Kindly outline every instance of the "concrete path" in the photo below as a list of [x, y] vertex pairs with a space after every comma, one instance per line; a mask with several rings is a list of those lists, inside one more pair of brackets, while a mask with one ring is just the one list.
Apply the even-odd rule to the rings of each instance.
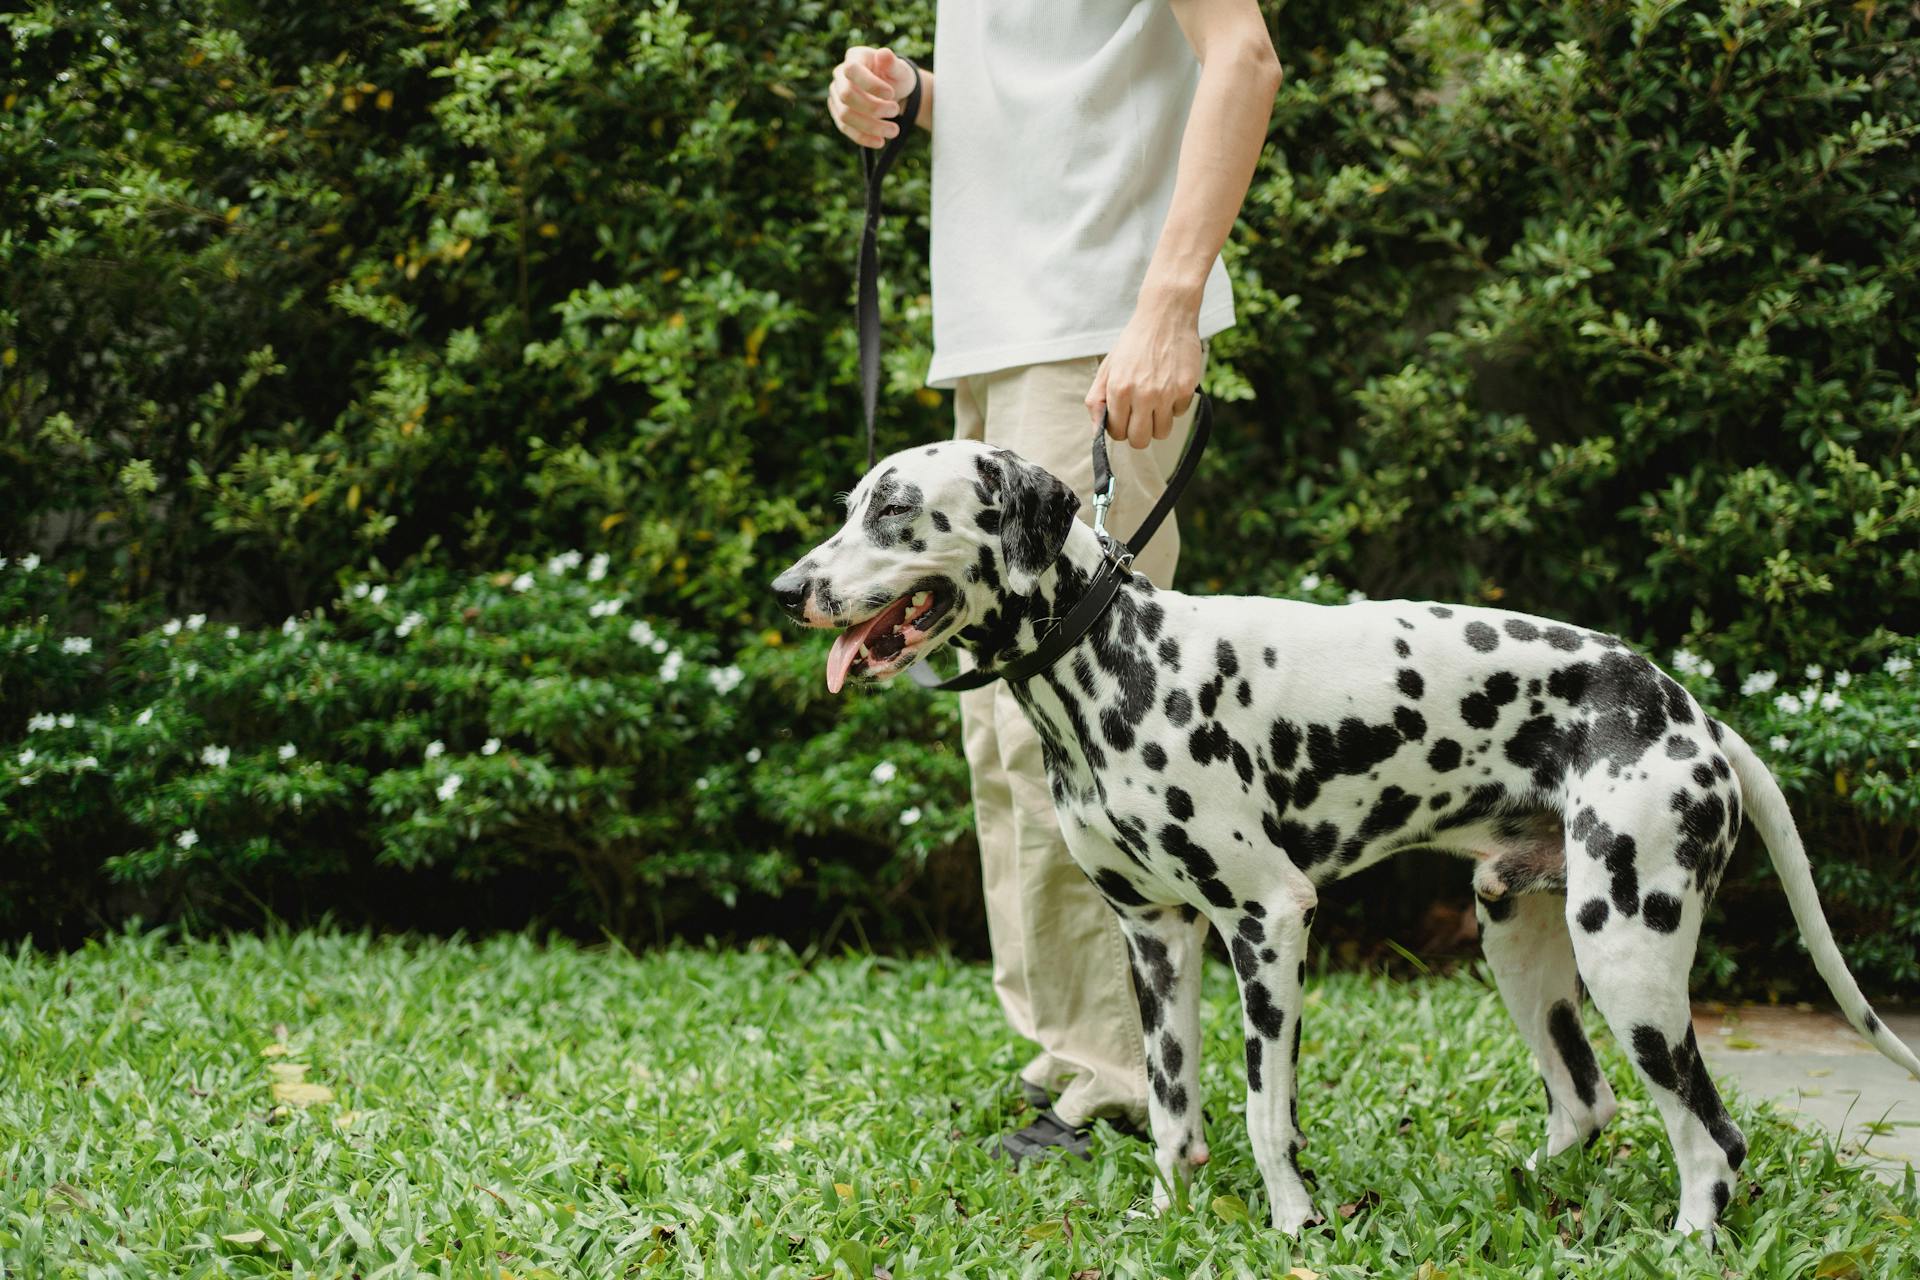
[[[1909, 1163], [1920, 1170], [1920, 1083], [1872, 1048], [1836, 1015], [1807, 1006], [1729, 1006], [1705, 1002], [1695, 1007], [1696, 1034], [1714, 1080], [1734, 1087], [1750, 1099], [1765, 1098], [1840, 1136], [1843, 1156], [1872, 1165], [1876, 1174], [1890, 1181], [1901, 1180]], [[1920, 1012], [1879, 1011], [1887, 1025], [1909, 1045], [1920, 1051]]]

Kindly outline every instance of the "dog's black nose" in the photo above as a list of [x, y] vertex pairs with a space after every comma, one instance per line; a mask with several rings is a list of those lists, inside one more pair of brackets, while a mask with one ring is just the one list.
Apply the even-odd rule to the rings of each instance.
[[780, 606], [791, 615], [798, 616], [803, 606], [809, 587], [809, 578], [791, 569], [774, 579], [771, 587]]

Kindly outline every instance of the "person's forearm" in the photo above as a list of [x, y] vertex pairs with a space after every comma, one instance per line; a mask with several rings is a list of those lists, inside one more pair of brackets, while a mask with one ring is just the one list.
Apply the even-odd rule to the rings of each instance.
[[1263, 34], [1259, 40], [1239, 39], [1205, 51], [1201, 74], [1182, 141], [1173, 200], [1139, 295], [1139, 304], [1174, 310], [1197, 319], [1207, 275], [1233, 227], [1264, 143], [1275, 92], [1280, 84], [1280, 66]]

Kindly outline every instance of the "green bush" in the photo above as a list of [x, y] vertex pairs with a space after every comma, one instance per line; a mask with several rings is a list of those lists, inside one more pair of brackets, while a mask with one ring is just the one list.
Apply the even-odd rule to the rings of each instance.
[[[780, 646], [765, 579], [829, 526], [858, 465], [850, 302], [860, 168], [820, 105], [838, 51], [856, 40], [928, 52], [933, 5], [913, 2], [866, 26], [824, 1], [423, 0], [369, 8], [162, 0], [131, 8], [41, 3], [0, 17], [10, 53], [0, 83], [0, 555], [1, 760], [98, 758], [101, 767], [0, 780], [0, 918], [14, 931], [84, 908], [111, 917], [133, 884], [170, 910], [370, 866], [523, 877], [531, 907], [590, 923], [700, 928], [731, 895], [808, 888], [911, 905], [925, 860], [965, 852], [965, 794], [949, 704], [906, 690], [829, 702], [812, 642]], [[1820, 859], [1829, 906], [1874, 984], [1914, 986], [1916, 849], [1909, 704], [1883, 664], [1908, 660], [1920, 622], [1920, 211], [1920, 34], [1911, 8], [1770, 0], [1271, 5], [1288, 77], [1229, 259], [1242, 321], [1214, 345], [1220, 440], [1188, 508], [1185, 585], [1217, 591], [1401, 594], [1492, 601], [1618, 630], [1662, 654], [1682, 645], [1727, 675], [1715, 705], [1783, 768]], [[926, 391], [925, 147], [912, 148], [888, 190], [886, 445], [945, 434], [945, 401]], [[1729, 882], [1711, 977], [1738, 983], [1737, 957], [1789, 986], [1803, 976], [1776, 892], [1759, 871]], [[685, 677], [666, 689], [618, 624], [645, 618], [696, 666], [744, 672], [730, 697]], [[1856, 672], [1839, 712], [1733, 695], [1755, 673]], [[591, 590], [540, 566], [571, 548], [605, 557], [614, 618], [578, 618]], [[401, 603], [423, 622], [394, 637]]]

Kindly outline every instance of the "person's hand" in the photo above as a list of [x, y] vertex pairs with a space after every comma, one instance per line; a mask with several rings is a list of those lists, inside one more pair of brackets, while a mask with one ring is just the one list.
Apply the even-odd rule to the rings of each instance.
[[1162, 308], [1140, 305], [1125, 329], [1101, 363], [1085, 400], [1093, 421], [1098, 423], [1103, 406], [1108, 411], [1107, 434], [1116, 441], [1124, 439], [1136, 449], [1146, 448], [1153, 440], [1168, 438], [1177, 417], [1187, 409], [1203, 371], [1204, 359], [1195, 318], [1182, 308]]
[[829, 111], [838, 130], [863, 147], [880, 148], [912, 121], [900, 121], [901, 104], [913, 89], [915, 74], [910, 62], [887, 48], [849, 47], [842, 62], [836, 67], [828, 94]]

